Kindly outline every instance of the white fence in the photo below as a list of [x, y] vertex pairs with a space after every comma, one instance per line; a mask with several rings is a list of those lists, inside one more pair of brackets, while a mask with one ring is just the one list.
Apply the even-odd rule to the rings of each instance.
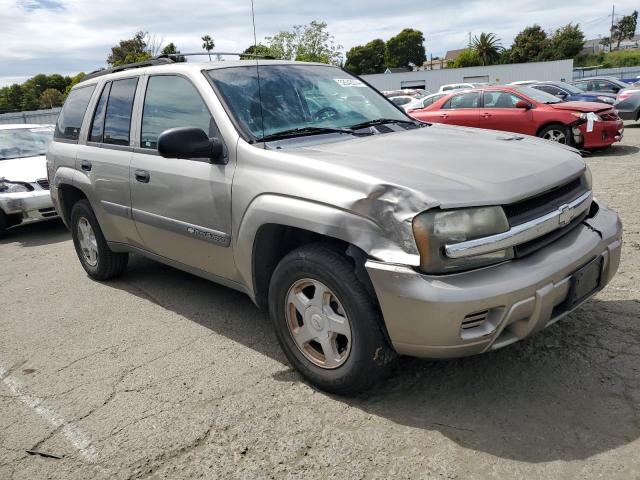
[[502, 84], [520, 80], [558, 80], [571, 81], [573, 74], [573, 59], [556, 61], [472, 67], [382, 74], [363, 75], [362, 78], [379, 90], [394, 90], [402, 88], [422, 88], [434, 92], [438, 90], [441, 85], [454, 83], [471, 82], [484, 82]]
[[0, 124], [55, 124], [59, 113], [62, 107], [57, 107], [52, 109], [28, 111], [11, 113], [0, 114]]

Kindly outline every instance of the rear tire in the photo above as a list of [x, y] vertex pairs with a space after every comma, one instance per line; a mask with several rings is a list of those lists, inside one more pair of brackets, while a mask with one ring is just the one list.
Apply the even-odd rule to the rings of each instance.
[[563, 124], [552, 124], [545, 127], [538, 132], [538, 137], [551, 141], [569, 146], [573, 146], [573, 142], [572, 138], [571, 129]]
[[283, 258], [274, 271], [269, 288], [269, 309], [279, 342], [290, 363], [309, 381], [320, 389], [337, 394], [352, 394], [370, 388], [389, 370], [396, 356], [382, 331], [382, 320], [374, 300], [357, 277], [352, 263], [341, 253], [324, 244], [312, 244], [294, 250]]
[[121, 275], [126, 268], [128, 260], [128, 253], [115, 253], [108, 247], [92, 208], [87, 200], [80, 200], [73, 205], [70, 224], [72, 236], [77, 255], [84, 269], [91, 278], [101, 281], [107, 280]]

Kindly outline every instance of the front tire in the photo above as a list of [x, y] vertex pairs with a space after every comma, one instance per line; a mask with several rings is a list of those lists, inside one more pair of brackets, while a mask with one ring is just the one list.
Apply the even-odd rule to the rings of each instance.
[[71, 213], [71, 232], [76, 252], [83, 267], [89, 276], [95, 280], [104, 281], [121, 275], [126, 268], [128, 260], [128, 253], [115, 253], [108, 247], [92, 208], [87, 200], [80, 200], [74, 204]]
[[562, 124], [552, 124], [545, 127], [538, 133], [538, 137], [551, 141], [565, 145], [572, 146], [573, 144], [570, 128]]
[[340, 394], [350, 394], [369, 389], [387, 372], [396, 355], [389, 345], [382, 331], [380, 314], [374, 300], [357, 277], [353, 265], [344, 255], [324, 244], [315, 244], [298, 248], [284, 257], [274, 271], [269, 288], [269, 309], [279, 342], [290, 363], [310, 382], [325, 391]]

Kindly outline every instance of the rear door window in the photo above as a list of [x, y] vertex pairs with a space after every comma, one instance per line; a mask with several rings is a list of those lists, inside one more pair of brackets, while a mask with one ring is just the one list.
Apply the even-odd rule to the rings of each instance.
[[508, 92], [498, 91], [484, 91], [484, 108], [515, 108], [516, 103], [522, 99], [519, 97]]
[[80, 131], [85, 113], [89, 102], [95, 88], [95, 84], [85, 87], [77, 88], [71, 91], [58, 117], [54, 134], [54, 138], [74, 141], [78, 141]]
[[89, 138], [88, 140], [92, 142], [103, 142], [103, 137], [105, 114], [108, 96], [111, 86], [111, 82], [107, 82], [104, 87], [97, 105], [95, 111], [91, 126]]
[[157, 148], [157, 140], [160, 134], [168, 129], [180, 127], [194, 127], [199, 128], [206, 132], [209, 137], [215, 137], [219, 136], [218, 130], [212, 117], [205, 103], [192, 83], [183, 77], [172, 75], [158, 75], [149, 78], [146, 90], [143, 111], [140, 145], [143, 148]]
[[462, 94], [454, 96], [443, 105], [442, 109], [451, 109], [474, 108], [478, 108], [479, 106], [480, 92], [469, 92]]
[[111, 87], [105, 116], [103, 142], [109, 144], [129, 146], [130, 137], [130, 132], [132, 109], [138, 78], [131, 78], [113, 81]]

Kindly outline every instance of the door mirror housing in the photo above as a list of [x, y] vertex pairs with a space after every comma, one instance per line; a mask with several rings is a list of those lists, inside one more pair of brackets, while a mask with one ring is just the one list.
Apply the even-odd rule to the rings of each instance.
[[532, 105], [527, 102], [523, 100], [519, 100], [515, 105], [515, 108], [524, 109], [528, 109], [532, 108]]
[[159, 154], [166, 158], [193, 159], [208, 159], [211, 163], [218, 164], [227, 164], [222, 142], [217, 138], [209, 138], [205, 132], [201, 128], [185, 127], [180, 127], [167, 130], [161, 133], [158, 139], [157, 146]]

